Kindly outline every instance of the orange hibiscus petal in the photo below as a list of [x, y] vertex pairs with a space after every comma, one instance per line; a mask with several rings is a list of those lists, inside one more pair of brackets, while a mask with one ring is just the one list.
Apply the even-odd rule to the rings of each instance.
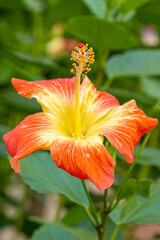
[[33, 152], [37, 150], [48, 150], [50, 149], [50, 145], [53, 139], [59, 135], [59, 133], [55, 127], [53, 123], [53, 119], [51, 114], [39, 113], [35, 113], [37, 114], [30, 115], [25, 118], [22, 122], [11, 131], [5, 134], [3, 137], [5, 143], [9, 154], [10, 154], [12, 158], [10, 161], [12, 167], [15, 171], [16, 172], [20, 172], [19, 159], [25, 157]]
[[115, 107], [120, 105], [117, 99], [112, 95], [108, 93], [104, 92], [97, 91], [93, 84], [91, 82], [87, 77], [85, 77], [81, 85], [81, 111], [82, 133], [85, 134], [92, 125], [99, 119], [103, 116], [111, 109]]
[[52, 159], [56, 162], [57, 166], [63, 169], [72, 175], [82, 180], [89, 178], [100, 190], [104, 190], [112, 185], [114, 180], [114, 167], [115, 163], [111, 156], [104, 146], [103, 146], [101, 142], [100, 137], [95, 137], [89, 138], [86, 140], [78, 140], [70, 138], [60, 137], [53, 140], [51, 147], [51, 153]]
[[70, 79], [68, 78], [47, 80], [35, 81], [27, 81], [19, 79], [14, 78], [12, 79], [12, 83], [14, 87], [18, 92], [19, 94], [28, 98], [32, 98], [33, 97], [37, 99], [37, 100], [41, 105], [44, 111], [54, 113], [52, 112], [56, 111], [56, 113], [65, 106], [65, 102], [72, 101], [75, 97], [75, 87], [76, 83], [75, 81], [75, 77], [74, 77]]
[[134, 100], [128, 102], [121, 106], [115, 108], [111, 110], [110, 111], [109, 113], [94, 124], [87, 134], [91, 134], [96, 131], [101, 134], [107, 137], [107, 138], [111, 143], [114, 147], [116, 147], [121, 154], [125, 155], [126, 161], [132, 164], [134, 152], [134, 147], [139, 141], [142, 135], [146, 134], [147, 133], [153, 128], [157, 125], [158, 121], [155, 119], [148, 117], [142, 110], [138, 108]]

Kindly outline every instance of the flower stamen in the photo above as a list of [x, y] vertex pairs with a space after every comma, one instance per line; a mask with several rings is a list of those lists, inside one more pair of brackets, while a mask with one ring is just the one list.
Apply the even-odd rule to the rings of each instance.
[[[72, 51], [71, 56], [71, 60], [75, 60], [73, 61], [77, 62], [72, 64], [73, 68], [71, 70], [72, 73], [77, 76], [77, 75], [79, 71], [79, 67], [81, 71], [81, 78], [84, 78], [89, 71], [91, 71], [90, 65], [94, 63], [95, 59], [94, 61], [95, 54], [94, 56], [93, 48], [92, 47], [88, 49], [88, 44], [84, 45], [85, 44], [81, 43], [79, 45], [75, 47], [75, 50], [77, 51]], [[81, 64], [81, 68], [80, 66]]]
[[93, 49], [92, 47], [88, 49], [88, 44], [84, 45], [85, 44], [81, 43], [76, 47], [75, 46], [75, 51], [72, 51], [71, 56], [71, 60], [73, 60], [76, 62], [72, 64], [73, 68], [72, 67], [71, 71], [76, 77], [76, 89], [75, 108], [75, 138], [80, 138], [82, 137], [81, 126], [80, 107], [80, 83], [81, 79], [85, 77], [87, 73], [91, 70], [90, 65], [94, 63], [94, 54]]

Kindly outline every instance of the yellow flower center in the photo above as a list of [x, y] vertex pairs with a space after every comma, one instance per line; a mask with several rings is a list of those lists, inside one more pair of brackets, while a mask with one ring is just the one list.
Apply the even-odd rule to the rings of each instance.
[[74, 49], [77, 51], [72, 51], [71, 56], [71, 60], [73, 60], [77, 63], [73, 63], [73, 69], [71, 69], [71, 73], [72, 71], [76, 76], [76, 89], [75, 108], [75, 138], [81, 138], [82, 133], [81, 129], [81, 125], [80, 106], [80, 83], [81, 79], [85, 77], [88, 71], [89, 72], [91, 70], [90, 65], [94, 63], [94, 53], [92, 47], [88, 49], [88, 44], [84, 45], [85, 44], [81, 43]]

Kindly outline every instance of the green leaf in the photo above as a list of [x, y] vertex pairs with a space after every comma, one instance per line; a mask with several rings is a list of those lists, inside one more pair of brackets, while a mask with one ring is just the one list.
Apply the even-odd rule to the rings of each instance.
[[120, 11], [123, 12], [128, 12], [136, 9], [142, 6], [151, 0], [133, 0], [135, 1], [131, 0], [122, 0], [121, 3]]
[[[143, 150], [137, 163], [138, 164], [152, 166], [160, 166], [160, 150], [155, 148], [153, 148], [146, 146]], [[139, 145], [135, 147], [135, 154], [137, 153], [140, 147]]]
[[67, 26], [67, 30], [75, 36], [91, 44], [91, 45], [95, 45], [97, 48], [102, 49], [108, 50], [110, 49], [114, 50], [121, 49], [126, 49], [130, 48], [132, 44], [131, 41], [130, 37], [130, 33], [121, 26], [117, 24], [105, 21], [106, 20], [101, 19], [91, 16], [81, 16], [79, 17], [73, 18], [68, 22]]
[[[107, 240], [111, 239], [111, 237], [116, 227], [116, 224], [109, 218], [107, 222], [107, 226], [105, 236], [105, 240]], [[81, 222], [76, 226], [78, 227], [86, 229], [95, 233], [95, 234], [97, 233], [95, 228], [93, 226], [87, 218], [86, 220]], [[124, 240], [124, 227], [122, 226], [120, 226], [119, 230], [115, 238], [115, 240]]]
[[121, 204], [112, 212], [110, 216], [113, 221], [117, 224], [123, 225], [124, 224], [150, 224], [159, 223], [160, 221], [160, 213], [159, 209], [160, 197], [160, 183], [153, 183], [151, 187], [151, 191], [150, 198], [144, 201], [138, 201], [136, 197], [134, 196], [129, 199]]
[[4, 85], [5, 83], [9, 82], [12, 75], [12, 69], [2, 62], [0, 64], [0, 85]]
[[2, 144], [0, 141], [0, 157], [6, 157], [7, 153], [7, 150], [5, 145], [3, 141]]
[[119, 202], [122, 198], [123, 199], [127, 198], [134, 194], [137, 184], [137, 183], [136, 179], [129, 179], [126, 184], [124, 188], [119, 194], [117, 197], [117, 199]]
[[41, 228], [36, 231], [35, 232], [31, 238], [31, 240], [47, 240], [45, 239], [52, 240], [87, 240], [91, 239], [93, 240], [97, 240], [96, 234], [93, 233], [87, 230], [82, 229], [78, 228], [73, 229], [73, 228], [66, 227], [61, 225], [51, 224], [53, 223], [48, 223], [44, 225]]
[[46, 16], [48, 20], [50, 27], [52, 26], [54, 22], [67, 22], [70, 18], [84, 14], [88, 14], [89, 12], [88, 8], [85, 5], [83, 1], [79, 0], [54, 0], [50, 0], [50, 6], [48, 6], [48, 10]]
[[37, 152], [28, 156], [22, 160], [20, 162], [21, 168], [22, 170], [20, 174], [24, 177], [24, 182], [28, 184], [31, 188], [32, 189], [38, 192], [43, 194], [56, 193], [61, 194], [80, 205], [84, 206], [88, 206], [89, 204], [88, 199], [84, 190], [82, 184], [80, 180], [72, 176], [65, 171], [59, 168], [57, 168], [55, 163], [48, 152]]
[[18, 8], [19, 9], [24, 8], [23, 1], [21, 0], [8, 1], [0, 0], [0, 8], [11, 9], [9, 8], [13, 9], [17, 9]]
[[41, 107], [40, 106], [35, 99], [28, 99], [24, 97], [19, 95], [15, 92], [10, 91], [6, 91], [1, 94], [2, 101], [3, 99], [4, 104], [8, 104], [7, 105], [15, 107], [24, 111], [25, 110], [30, 112], [41, 111]]
[[[111, 87], [110, 89], [109, 87], [109, 92], [114, 95], [118, 98], [122, 97], [123, 99], [125, 98], [127, 100], [131, 100], [132, 98], [141, 103], [147, 105], [152, 105], [153, 103], [153, 101], [151, 99], [147, 98], [141, 94], [135, 91], [131, 91], [127, 89], [126, 89]], [[105, 91], [105, 86], [104, 88], [101, 89]]]
[[103, 0], [97, 0], [99, 1], [95, 0], [83, 0], [88, 7], [94, 15], [101, 18], [105, 18], [106, 10], [107, 7], [105, 1]]
[[138, 20], [142, 21], [147, 24], [149, 23], [152, 24], [156, 24], [158, 28], [159, 27], [160, 17], [159, 11], [160, 7], [160, 1], [158, 0], [153, 0], [155, 1], [151, 1], [151, 3], [146, 5], [146, 6], [140, 9], [137, 14], [136, 17]]
[[142, 91], [153, 98], [158, 99], [160, 99], [160, 80], [152, 78], [141, 78], [141, 85]]
[[63, 219], [62, 222], [67, 225], [71, 226], [75, 226], [76, 225], [80, 222], [88, 218], [87, 217], [87, 216], [85, 211], [83, 207], [79, 206], [78, 206], [71, 208], [67, 214]]
[[[158, 149], [147, 146], [145, 146], [138, 160], [137, 164], [148, 166], [160, 166], [160, 150]], [[135, 156], [138, 152], [140, 148], [140, 145], [137, 145], [135, 148], [134, 154]], [[125, 160], [124, 156], [119, 153], [118, 152], [118, 156], [121, 157], [119, 158]]]
[[137, 183], [135, 191], [135, 195], [138, 195], [140, 198], [137, 199], [145, 200], [150, 197], [150, 194], [152, 182], [151, 180], [144, 180], [142, 181], [137, 181]]
[[146, 49], [146, 50], [141, 49], [139, 50], [131, 50], [126, 52], [122, 54], [117, 54], [112, 57], [107, 61], [105, 69], [109, 77], [114, 78], [122, 77], [127, 76], [142, 76], [140, 77], [149, 76], [155, 76], [160, 75], [160, 50], [155, 49], [157, 50]]
[[117, 198], [118, 202], [119, 201], [122, 199], [126, 199], [133, 195], [137, 195], [141, 197], [141, 201], [143, 199], [144, 201], [147, 197], [148, 199], [150, 195], [150, 190], [152, 182], [153, 181], [147, 180], [142, 181], [138, 181], [135, 179], [129, 179], [126, 184], [124, 188], [119, 194]]
[[45, 6], [44, 1], [40, 0], [33, 0], [35, 1], [31, 0], [23, 0], [24, 3], [27, 9], [33, 12], [39, 12], [43, 11], [43, 10]]

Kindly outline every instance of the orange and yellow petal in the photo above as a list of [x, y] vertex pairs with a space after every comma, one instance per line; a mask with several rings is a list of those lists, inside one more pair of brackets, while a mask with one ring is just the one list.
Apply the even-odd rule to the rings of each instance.
[[75, 121], [74, 117], [75, 99], [75, 88], [76, 84], [75, 77], [68, 79], [70, 78], [48, 80], [36, 81], [27, 81], [13, 78], [12, 83], [15, 88], [18, 92], [19, 94], [28, 98], [36, 98], [42, 107], [44, 112], [49, 113], [50, 113], [56, 118], [58, 123], [59, 123], [59, 127], [64, 128], [62, 129], [69, 133], [68, 134], [72, 135], [74, 129]]
[[81, 120], [82, 130], [82, 134], [85, 135], [91, 126], [99, 119], [103, 116], [111, 109], [115, 107], [120, 105], [118, 101], [115, 97], [108, 93], [104, 92], [97, 91], [93, 84], [91, 82], [87, 77], [85, 77], [81, 85], [81, 94], [80, 92], [81, 100]]
[[142, 135], [143, 135], [147, 133], [158, 124], [158, 120], [153, 118], [148, 117], [142, 110], [138, 108], [134, 100], [132, 100], [122, 105], [110, 110], [108, 114], [107, 114], [93, 125], [91, 129], [88, 131], [87, 135], [98, 134], [98, 133], [103, 135], [107, 137], [107, 138], [114, 147], [116, 147], [121, 154], [125, 155], [126, 160], [128, 163], [132, 163], [133, 159], [134, 151], [134, 147], [139, 141]]
[[92, 137], [85, 140], [76, 139], [64, 137], [59, 137], [53, 140], [50, 151], [52, 158], [56, 163], [58, 167], [63, 169], [73, 176], [74, 176], [82, 180], [89, 178], [100, 190], [104, 190], [112, 185], [114, 180], [114, 169], [115, 163], [112, 157], [103, 145], [101, 137], [97, 136], [96, 137]]
[[11, 166], [15, 171], [16, 172], [20, 172], [20, 170], [19, 159], [20, 159], [27, 156], [33, 152], [37, 150], [49, 150], [52, 142], [54, 138], [62, 134], [61, 133], [60, 131], [59, 133], [53, 121], [54, 120], [51, 114], [41, 113], [35, 113], [37, 114], [30, 115], [25, 118], [22, 122], [11, 131], [5, 134], [3, 137], [5, 143], [9, 154], [11, 155], [12, 159], [10, 160]]
[[12, 83], [14, 87], [18, 92], [19, 94], [28, 98], [36, 98], [39, 103], [40, 103], [42, 107], [44, 112], [54, 113], [58, 115], [65, 110], [64, 109], [64, 108], [68, 102], [71, 103], [74, 101], [75, 95], [75, 87], [76, 83], [75, 81], [75, 77], [74, 77], [70, 79], [68, 78], [47, 80], [35, 81], [27, 81], [19, 79], [14, 78], [12, 79]]

